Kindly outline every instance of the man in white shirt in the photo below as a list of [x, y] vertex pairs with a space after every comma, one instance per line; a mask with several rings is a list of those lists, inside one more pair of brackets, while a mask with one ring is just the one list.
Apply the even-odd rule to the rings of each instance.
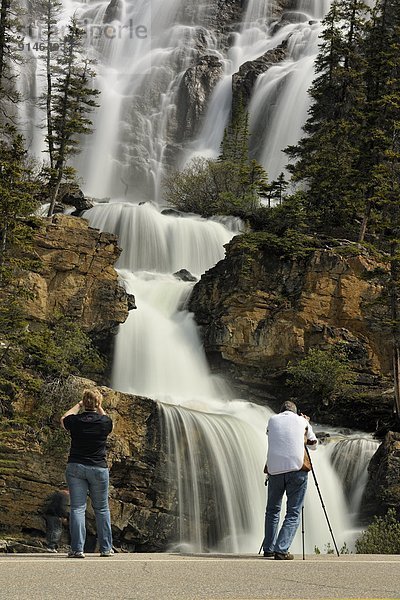
[[[268, 449], [266, 469], [269, 477], [268, 484], [268, 498], [265, 518], [264, 557], [279, 560], [291, 560], [295, 557], [289, 553], [289, 547], [292, 542], [300, 522], [300, 517], [307, 486], [309, 468], [303, 466], [305, 455], [305, 443], [312, 449], [316, 449], [317, 440], [307, 417], [297, 414], [297, 407], [293, 402], [287, 401], [282, 406], [279, 414], [272, 416], [269, 420], [267, 429], [268, 441]], [[284, 521], [279, 531], [278, 530], [282, 500], [285, 493], [287, 497], [287, 508]]]

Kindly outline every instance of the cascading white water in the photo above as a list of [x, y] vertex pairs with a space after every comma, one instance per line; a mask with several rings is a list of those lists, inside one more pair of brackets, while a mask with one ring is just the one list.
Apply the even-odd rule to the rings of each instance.
[[[270, 3], [263, 0], [249, 0], [241, 31], [236, 36], [236, 42], [229, 52], [224, 85], [220, 84], [214, 91], [203, 130], [198, 137], [190, 146], [187, 161], [195, 155], [206, 155], [213, 158], [218, 155], [222, 136], [216, 136], [215, 131], [210, 125], [210, 120], [217, 123], [218, 131], [226, 125], [229, 115], [231, 88], [230, 84], [232, 75], [247, 61], [252, 61], [285, 42], [287, 43], [287, 59], [271, 67], [258, 78], [249, 106], [251, 141], [251, 152], [265, 168], [271, 180], [275, 178], [284, 170], [288, 160], [283, 151], [288, 145], [294, 144], [300, 139], [310, 103], [307, 92], [314, 77], [314, 63], [318, 50], [318, 39], [321, 32], [320, 20], [326, 13], [331, 2], [327, 0], [297, 0], [296, 9], [282, 14], [282, 26], [278, 22], [271, 28], [268, 24]], [[216, 119], [217, 114], [223, 118]], [[227, 109], [220, 109], [228, 105]]]
[[[233, 400], [225, 383], [210, 373], [193, 316], [184, 308], [193, 283], [181, 281], [172, 275], [183, 267], [198, 277], [224, 256], [223, 246], [238, 230], [237, 224], [197, 218], [165, 216], [154, 205], [113, 202], [96, 206], [85, 214], [92, 226], [116, 233], [123, 251], [117, 266], [128, 291], [135, 294], [138, 310], [131, 313], [117, 336], [112, 386], [123, 391], [145, 395], [158, 400], [170, 460], [171, 485], [176, 481], [180, 530], [175, 541], [180, 548], [232, 552], [257, 550], [262, 540], [265, 498], [262, 471], [266, 453], [265, 425], [272, 411], [246, 402]], [[251, 128], [259, 133], [253, 149], [274, 178], [282, 169], [285, 160], [281, 150], [298, 139], [308, 106], [306, 91], [312, 77], [319, 23], [307, 22], [320, 19], [329, 6], [328, 0], [298, 0], [295, 13], [307, 16], [271, 29], [271, 3], [264, 0], [248, 0], [243, 24], [226, 56], [209, 26], [209, 13], [216, 0], [139, 0], [114, 3], [115, 12], [110, 16], [108, 0], [85, 1], [64, 0], [63, 22], [72, 13], [86, 23], [91, 53], [99, 59], [97, 85], [101, 90], [101, 106], [94, 116], [95, 133], [85, 141], [84, 151], [76, 164], [87, 194], [98, 198], [108, 196], [139, 202], [143, 197], [158, 201], [164, 166], [180, 160], [173, 141], [177, 125], [177, 97], [184, 72], [198, 54], [216, 54], [224, 66], [224, 76], [213, 92], [200, 135], [186, 143], [183, 160], [195, 154], [216, 156], [231, 107], [231, 76], [246, 61], [253, 60], [287, 40], [288, 59], [270, 70], [258, 80], [250, 105]], [[350, 543], [348, 512], [338, 476], [330, 463], [330, 449], [321, 447], [313, 458], [324, 500], [339, 544]], [[313, 552], [315, 545], [322, 550], [330, 539], [316, 490], [311, 480], [306, 502], [306, 552]], [[43, 135], [38, 135], [32, 143], [37, 153], [43, 149]], [[134, 28], [143, 26], [149, 34], [141, 39]], [[302, 546], [298, 535], [292, 548], [297, 553]], [[21, 117], [29, 124], [30, 112]], [[40, 73], [40, 63], [32, 72]]]
[[331, 463], [338, 474], [343, 485], [348, 501], [351, 514], [356, 520], [362, 499], [362, 494], [366, 484], [368, 474], [367, 470], [369, 462], [379, 446], [379, 442], [366, 434], [357, 434], [355, 433], [348, 437], [340, 436], [335, 444], [328, 444], [328, 451], [330, 455]]
[[[123, 250], [118, 265], [121, 278], [129, 291], [135, 294], [138, 310], [131, 313], [117, 337], [112, 386], [123, 391], [148, 396], [160, 402], [161, 417], [166, 436], [166, 450], [170, 458], [170, 480], [177, 483], [177, 497], [180, 528], [174, 546], [194, 551], [248, 552], [257, 550], [262, 540], [265, 491], [262, 472], [266, 454], [266, 424], [271, 411], [266, 408], [233, 399], [224, 383], [210, 374], [193, 316], [183, 308], [194, 283], [181, 281], [171, 274], [184, 267], [198, 276], [224, 256], [223, 246], [234, 234], [238, 224], [233, 222], [230, 229], [220, 223], [195, 217], [180, 217], [163, 215], [158, 208], [150, 204], [136, 205], [115, 203], [96, 206], [85, 214], [92, 226], [118, 234]], [[350, 525], [340, 481], [330, 464], [329, 455], [322, 446], [313, 458], [331, 521], [340, 542], [351, 545]], [[313, 552], [315, 545], [322, 549], [329, 543], [329, 534], [317, 493], [311, 481], [305, 511], [307, 525], [306, 552]], [[293, 545], [294, 552], [301, 552], [301, 541], [298, 536]]]

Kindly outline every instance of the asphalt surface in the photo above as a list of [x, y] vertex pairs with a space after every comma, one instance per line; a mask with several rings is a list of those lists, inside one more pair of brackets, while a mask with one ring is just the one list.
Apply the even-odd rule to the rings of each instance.
[[295, 561], [276, 561], [253, 555], [234, 556], [230, 555], [125, 554], [118, 554], [109, 558], [102, 558], [97, 555], [86, 555], [85, 559], [68, 559], [65, 554], [0, 555], [0, 600], [98, 600], [236, 600], [364, 598], [374, 599], [395, 598], [400, 599], [400, 555], [330, 555], [308, 556], [304, 562], [301, 556], [296, 556]]

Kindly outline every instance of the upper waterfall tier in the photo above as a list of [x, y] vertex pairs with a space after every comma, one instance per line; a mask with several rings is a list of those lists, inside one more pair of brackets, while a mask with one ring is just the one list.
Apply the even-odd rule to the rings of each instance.
[[[309, 106], [308, 90], [314, 75], [313, 64], [318, 49], [319, 21], [330, 5], [328, 0], [293, 0], [287, 9], [287, 3], [262, 0], [234, 1], [228, 5], [212, 0], [199, 3], [192, 0], [145, 0], [112, 2], [106, 1], [95, 2], [64, 0], [64, 12], [59, 24], [61, 36], [69, 16], [74, 14], [86, 31], [87, 53], [97, 61], [96, 87], [101, 90], [100, 106], [93, 115], [95, 132], [84, 140], [84, 151], [74, 161], [86, 193], [97, 198], [116, 197], [131, 201], [141, 199], [161, 201], [163, 177], [172, 168], [181, 167], [194, 155], [217, 156], [229, 117], [232, 101], [232, 78], [237, 76], [234, 93], [243, 94], [250, 113], [251, 131], [251, 153], [264, 165], [273, 180], [285, 166], [286, 158], [281, 150], [298, 140]], [[46, 71], [41, 54], [33, 50], [36, 42], [44, 42], [44, 26], [36, 21], [27, 28], [27, 59], [18, 79], [21, 93], [28, 100], [20, 106], [20, 122], [33, 151], [40, 157], [44, 149], [43, 112], [36, 100], [45, 93]], [[250, 75], [255, 81], [240, 83], [242, 66], [252, 70], [252, 63], [284, 44], [285, 58], [280, 57], [273, 66], [266, 63], [264, 71]]]
[[[197, 216], [172, 216], [162, 214], [158, 208], [149, 203], [137, 205], [126, 203], [98, 204], [84, 214], [93, 227], [116, 234], [123, 251], [117, 265], [120, 269], [128, 269], [135, 272], [143, 270], [161, 273], [173, 273], [183, 268], [198, 276], [214, 265], [224, 257], [224, 245], [233, 237], [234, 232], [217, 221], [203, 219]], [[238, 219], [232, 219], [232, 227], [237, 228]]]

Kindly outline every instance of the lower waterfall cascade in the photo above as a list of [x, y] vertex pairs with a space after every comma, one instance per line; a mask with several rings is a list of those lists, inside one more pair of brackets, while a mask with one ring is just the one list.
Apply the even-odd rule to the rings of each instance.
[[[123, 251], [117, 264], [121, 279], [129, 292], [134, 293], [138, 310], [131, 313], [117, 335], [112, 386], [124, 392], [147, 396], [159, 402], [161, 423], [165, 436], [165, 452], [174, 459], [170, 461], [170, 481], [177, 483], [177, 498], [180, 529], [171, 544], [171, 548], [195, 552], [256, 552], [262, 540], [265, 505], [265, 491], [263, 471], [267, 448], [266, 425], [272, 410], [233, 397], [223, 380], [210, 373], [197, 328], [192, 315], [184, 307], [194, 283], [181, 281], [172, 274], [185, 267], [196, 277], [224, 257], [223, 245], [237, 233], [237, 221], [225, 224], [192, 216], [164, 216], [160, 208], [149, 203], [139, 205], [115, 203], [97, 205], [84, 214], [91, 226], [118, 234]], [[321, 491], [338, 545], [352, 548], [356, 531], [337, 465], [343, 463], [350, 465], [351, 444], [357, 454], [356, 445], [339, 435], [338, 441], [320, 445], [312, 457]], [[306, 538], [305, 545], [307, 553], [331, 547], [330, 537], [317, 491], [310, 475], [305, 507]], [[352, 498], [365, 482], [366, 462], [360, 469], [342, 477], [352, 480]], [[294, 552], [301, 553], [301, 540], [298, 532], [292, 548]], [[370, 448], [377, 444], [371, 440]], [[331, 454], [335, 455], [332, 466]]]

